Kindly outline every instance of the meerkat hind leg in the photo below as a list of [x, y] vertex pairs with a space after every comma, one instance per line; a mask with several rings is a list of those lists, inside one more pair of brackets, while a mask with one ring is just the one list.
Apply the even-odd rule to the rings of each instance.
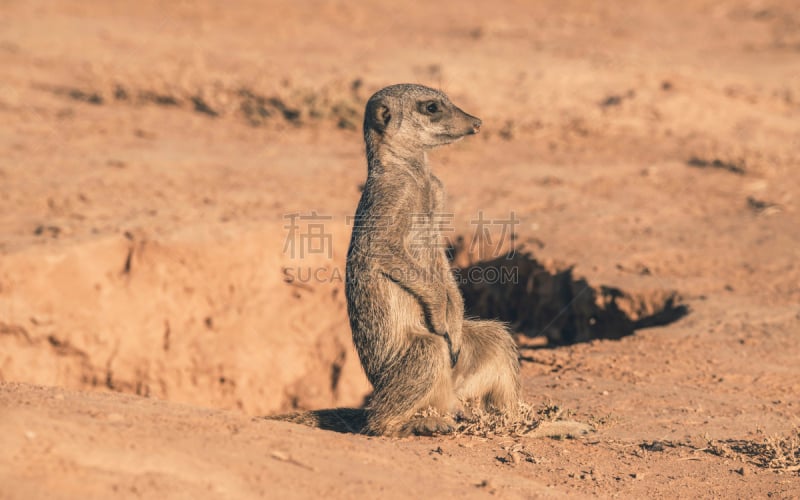
[[465, 320], [463, 324], [463, 344], [460, 357], [455, 369], [456, 394], [461, 401], [479, 401], [485, 409], [495, 408], [506, 411], [515, 411], [518, 407], [520, 388], [518, 351], [515, 342], [505, 326], [501, 322], [486, 320]]
[[[366, 432], [370, 434], [403, 436], [412, 434], [425, 435], [451, 432], [454, 428], [454, 421], [447, 415], [457, 403], [452, 383], [452, 374], [448, 349], [443, 339], [421, 328], [420, 331], [411, 334], [410, 345], [405, 353], [390, 366], [382, 376], [381, 382], [376, 385], [374, 394], [368, 408]], [[429, 407], [435, 409], [440, 415], [419, 416], [415, 414]]]

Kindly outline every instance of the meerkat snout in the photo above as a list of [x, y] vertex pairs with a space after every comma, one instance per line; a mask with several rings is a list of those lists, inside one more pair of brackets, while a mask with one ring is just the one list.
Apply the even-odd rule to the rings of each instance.
[[473, 129], [472, 134], [477, 134], [480, 130], [483, 121], [478, 118], [475, 118], [473, 124]]
[[461, 129], [463, 132], [450, 131], [451, 136], [459, 138], [464, 135], [473, 135], [478, 133], [482, 124], [482, 120], [465, 112], [453, 104], [448, 102], [447, 104], [452, 108], [451, 114], [452, 114], [451, 120], [453, 123], [456, 130]]

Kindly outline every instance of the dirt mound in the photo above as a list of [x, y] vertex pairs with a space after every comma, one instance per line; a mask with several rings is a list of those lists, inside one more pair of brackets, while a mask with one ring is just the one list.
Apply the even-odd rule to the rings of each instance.
[[[268, 230], [200, 244], [187, 241], [154, 241], [143, 235], [100, 239], [63, 249], [44, 249], [39, 252], [8, 255], [0, 263], [4, 299], [9, 313], [0, 325], [0, 344], [4, 353], [0, 376], [3, 380], [21, 380], [73, 388], [99, 388], [223, 408], [266, 413], [282, 410], [360, 403], [368, 387], [351, 344], [348, 325], [340, 295], [296, 289], [284, 283], [280, 260], [265, 258], [265, 248], [281, 245]], [[308, 312], [330, 311], [330, 316], [309, 322]], [[292, 314], [278, 314], [280, 310], [292, 310]]]

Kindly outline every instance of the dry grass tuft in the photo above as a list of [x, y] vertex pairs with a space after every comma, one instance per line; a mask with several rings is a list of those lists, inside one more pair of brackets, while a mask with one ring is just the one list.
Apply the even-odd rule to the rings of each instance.
[[800, 427], [792, 431], [786, 436], [766, 436], [761, 441], [749, 440], [737, 440], [733, 439], [723, 440], [709, 440], [706, 450], [710, 453], [721, 457], [730, 458], [743, 461], [748, 460], [759, 467], [783, 471], [796, 472], [800, 473]]
[[[519, 412], [511, 413], [498, 410], [484, 410], [478, 406], [466, 403], [463, 414], [456, 419], [456, 424], [453, 436], [475, 436], [485, 438], [500, 436], [505, 437], [520, 437], [528, 435], [537, 430], [543, 422], [550, 422], [558, 420], [565, 412], [558, 406], [553, 404], [545, 404], [537, 408], [524, 402], [520, 401], [519, 406]], [[428, 409], [419, 414], [423, 416], [439, 415], [434, 409]]]

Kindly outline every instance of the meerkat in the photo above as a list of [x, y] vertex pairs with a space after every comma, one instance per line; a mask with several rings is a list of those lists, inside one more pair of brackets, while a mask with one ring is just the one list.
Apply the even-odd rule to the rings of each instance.
[[[345, 289], [353, 338], [362, 366], [375, 391], [366, 409], [341, 408], [276, 415], [265, 417], [341, 432], [354, 432], [388, 436], [429, 435], [453, 431], [454, 421], [450, 415], [459, 412], [463, 403], [510, 412], [517, 410], [520, 390], [518, 349], [505, 325], [498, 321], [464, 319], [464, 302], [445, 253], [439, 217], [444, 214], [444, 192], [442, 183], [431, 171], [426, 158], [427, 151], [479, 132], [481, 120], [457, 108], [443, 92], [419, 85], [402, 84], [389, 86], [373, 94], [366, 106], [364, 125], [368, 175], [353, 221], [353, 231], [348, 252]], [[423, 417], [426, 408], [437, 410]]]
[[[503, 322], [465, 319], [463, 300], [445, 252], [440, 216], [445, 212], [443, 183], [432, 173], [427, 160], [427, 151], [480, 132], [481, 120], [462, 111], [442, 92], [421, 85], [401, 84], [387, 87], [372, 95], [365, 108], [364, 133], [368, 169], [367, 178], [355, 215], [346, 268], [346, 298], [354, 344], [374, 392], [366, 410], [364, 432], [375, 435], [401, 436], [410, 434], [427, 435], [452, 432], [454, 423], [450, 415], [459, 410], [462, 403], [471, 400], [489, 408], [512, 411], [517, 407], [520, 388], [518, 350]], [[420, 411], [430, 407], [436, 416], [420, 416]]]

